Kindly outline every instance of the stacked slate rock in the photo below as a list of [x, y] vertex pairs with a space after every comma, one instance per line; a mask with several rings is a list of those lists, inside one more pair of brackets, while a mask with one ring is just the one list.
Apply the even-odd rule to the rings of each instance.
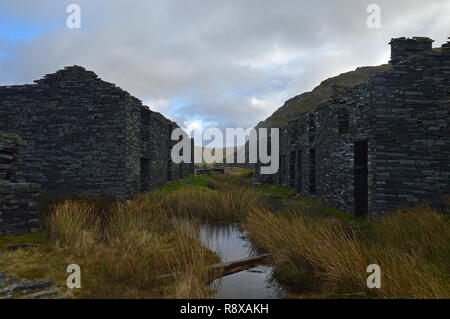
[[18, 168], [17, 176], [30, 183], [40, 183], [41, 192], [58, 196], [77, 195], [108, 194], [120, 199], [131, 199], [139, 194], [163, 185], [167, 182], [193, 173], [194, 163], [172, 164], [171, 157], [172, 140], [171, 133], [177, 125], [158, 113], [152, 111], [139, 100], [114, 84], [103, 81], [93, 72], [78, 66], [71, 66], [52, 74], [49, 74], [29, 85], [0, 86], [0, 131], [21, 136], [28, 143], [26, 152]]
[[263, 183], [270, 179], [275, 183], [294, 188], [303, 197], [316, 198], [333, 207], [352, 213], [357, 216], [367, 214], [370, 219], [376, 219], [396, 210], [400, 206], [413, 206], [423, 202], [441, 211], [446, 211], [444, 196], [450, 194], [450, 86], [450, 41], [438, 48], [432, 49], [433, 40], [422, 37], [391, 39], [391, 61], [390, 66], [374, 73], [364, 82], [352, 87], [340, 87], [336, 85], [331, 88], [331, 96], [309, 112], [304, 112], [300, 118], [289, 122], [280, 127], [279, 149], [280, 153], [280, 169], [274, 175], [262, 175], [258, 172], [263, 163], [258, 163], [255, 184]]
[[20, 161], [18, 156], [20, 148], [27, 144], [20, 138], [0, 132], [0, 236], [15, 236], [39, 231], [39, 208], [38, 204], [40, 192], [40, 184], [20, 183], [15, 182], [16, 164]]

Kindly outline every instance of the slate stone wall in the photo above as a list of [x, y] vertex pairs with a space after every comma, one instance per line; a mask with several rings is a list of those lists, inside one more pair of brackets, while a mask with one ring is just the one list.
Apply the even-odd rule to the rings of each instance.
[[[376, 74], [363, 84], [350, 88], [333, 87], [332, 96], [313, 111], [307, 112], [299, 119], [288, 123], [280, 128], [280, 171], [272, 176], [262, 176], [257, 172], [257, 182], [270, 180], [297, 189], [298, 193], [306, 197], [317, 198], [332, 206], [356, 214], [367, 213], [370, 218], [376, 218], [401, 206], [426, 202], [437, 208], [442, 208], [442, 196], [450, 194], [450, 130], [449, 126], [450, 62], [450, 43], [445, 44], [440, 51], [431, 50], [432, 40], [426, 38], [392, 39], [392, 68]], [[361, 149], [367, 149], [365, 156]]]
[[20, 161], [19, 152], [26, 144], [21, 138], [0, 132], [0, 236], [12, 236], [25, 234], [39, 231], [39, 206], [38, 206], [40, 191], [40, 185], [21, 182], [16, 182], [16, 177], [17, 165]]
[[[170, 135], [169, 126], [176, 125], [157, 113], [149, 111], [152, 115], [148, 115], [141, 101], [113, 84], [101, 80], [95, 73], [78, 66], [72, 66], [48, 75], [31, 85], [0, 87], [0, 130], [6, 132], [19, 135], [29, 144], [19, 169], [22, 178], [28, 181], [41, 184], [43, 193], [58, 195], [77, 194], [75, 195], [108, 193], [119, 198], [130, 198], [136, 195], [142, 190], [149, 190], [166, 182], [168, 173]], [[140, 170], [148, 166], [146, 170]]]
[[153, 112], [150, 109], [142, 107], [141, 110], [141, 124], [143, 128], [141, 131], [141, 148], [143, 163], [146, 167], [146, 169], [153, 178], [149, 179], [148, 185], [145, 185], [141, 191], [146, 191], [155, 188], [164, 184], [168, 181], [168, 170], [169, 148], [168, 139], [170, 127], [170, 121], [164, 118], [161, 114]]
[[[380, 213], [393, 208], [398, 204], [413, 204], [425, 201], [437, 207], [443, 206], [442, 196], [450, 194], [450, 129], [449, 125], [450, 113], [450, 52], [447, 45], [443, 47], [441, 52], [431, 51], [431, 39], [418, 38], [414, 40], [418, 47], [407, 59], [394, 63], [392, 69], [374, 76], [367, 85], [367, 90], [373, 98], [372, 107], [376, 111], [373, 135], [373, 139], [376, 143], [376, 155], [374, 171], [376, 190], [373, 203], [373, 211]], [[412, 42], [408, 39], [403, 41]]]

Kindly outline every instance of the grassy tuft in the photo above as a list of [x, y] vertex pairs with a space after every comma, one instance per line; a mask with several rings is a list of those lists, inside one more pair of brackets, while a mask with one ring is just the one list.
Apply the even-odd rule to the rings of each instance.
[[[249, 216], [245, 227], [253, 243], [273, 254], [278, 269], [275, 273], [282, 280], [301, 282], [305, 291], [314, 290], [318, 296], [334, 297], [347, 296], [394, 298], [450, 298], [450, 279], [448, 274], [450, 250], [450, 229], [448, 221], [442, 216], [424, 205], [413, 209], [403, 210], [389, 216], [374, 224], [369, 232], [353, 232], [344, 220], [325, 218], [315, 212], [311, 213], [306, 207], [276, 214], [263, 209], [255, 209]], [[382, 288], [371, 290], [366, 287], [367, 274], [366, 269], [369, 264], [379, 264], [382, 270]]]
[[21, 236], [16, 236], [0, 237], [0, 252], [6, 251], [7, 250], [7, 246], [13, 244], [41, 244], [45, 243], [48, 239], [48, 235], [44, 232], [39, 232], [37, 233], [28, 234]]
[[175, 216], [199, 219], [204, 221], [221, 222], [227, 221], [232, 222], [244, 220], [249, 212], [255, 207], [262, 205], [263, 201], [262, 195], [250, 189], [251, 181], [247, 172], [242, 174], [220, 175], [215, 175], [196, 177], [196, 181], [202, 181], [196, 185], [188, 184], [181, 182], [179, 184], [156, 191], [141, 195], [137, 200], [147, 206], [158, 207]]
[[256, 186], [254, 188], [255, 190], [263, 192], [266, 195], [271, 197], [287, 199], [288, 198], [292, 198], [295, 194], [295, 190], [291, 188], [284, 187], [280, 185], [276, 184], [262, 184], [264, 185]]
[[[82, 289], [78, 291], [76, 297], [81, 298], [163, 298], [180, 296], [193, 298], [207, 296], [211, 293], [206, 285], [207, 267], [219, 261], [218, 257], [202, 245], [199, 236], [198, 222], [192, 219], [184, 219], [182, 223], [177, 224], [171, 215], [157, 207], [146, 206], [142, 203], [134, 201], [126, 203], [116, 202], [110, 209], [107, 214], [99, 215], [95, 205], [87, 202], [65, 200], [67, 201], [55, 206], [46, 219], [46, 227], [49, 231], [49, 239], [41, 247], [13, 252], [9, 252], [0, 258], [0, 268], [8, 273], [22, 278], [35, 280], [51, 278], [64, 287], [65, 267], [73, 263], [80, 265], [82, 273]], [[190, 278], [190, 283], [195, 289], [195, 294], [187, 295], [191, 290], [182, 294], [182, 283], [172, 278], [161, 280], [157, 276], [171, 273], [180, 274], [180, 278]], [[38, 265], [50, 262], [51, 267], [43, 268]]]
[[[11, 275], [30, 280], [52, 279], [60, 286], [65, 286], [67, 264], [79, 264], [82, 272], [82, 288], [74, 297], [83, 298], [204, 298], [214, 295], [208, 285], [208, 267], [220, 258], [204, 246], [199, 237], [200, 222], [241, 222], [254, 245], [272, 254], [275, 277], [288, 289], [290, 297], [373, 298], [450, 298], [449, 258], [450, 254], [450, 220], [446, 214], [439, 214], [426, 205], [402, 209], [376, 222], [371, 223], [313, 200], [300, 197], [294, 198], [294, 190], [276, 185], [252, 186], [253, 170], [241, 170], [225, 175], [204, 175], [188, 177], [152, 192], [143, 194], [133, 201], [117, 201], [106, 195], [71, 198], [44, 198], [41, 205], [44, 232], [25, 236], [0, 238], [0, 269]], [[378, 264], [382, 271], [382, 289], [368, 289], [366, 268], [369, 264]], [[6, 245], [14, 243], [40, 243], [40, 247], [6, 252]], [[179, 274], [175, 276], [159, 278], [165, 274]]]

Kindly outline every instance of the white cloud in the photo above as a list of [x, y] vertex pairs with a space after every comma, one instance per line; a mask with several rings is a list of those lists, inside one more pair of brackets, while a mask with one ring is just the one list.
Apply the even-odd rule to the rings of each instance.
[[269, 101], [262, 100], [255, 98], [257, 97], [253, 97], [250, 99], [250, 103], [254, 106], [265, 109], [269, 108], [274, 107], [273, 103], [272, 103]]
[[[181, 123], [200, 118], [209, 123], [219, 123], [220, 127], [251, 127], [271, 114], [289, 98], [311, 89], [327, 78], [363, 65], [375, 65], [387, 62], [390, 54], [388, 43], [393, 36], [431, 36], [439, 45], [444, 42], [450, 29], [450, 2], [443, 0], [378, 0], [382, 11], [382, 28], [374, 30], [366, 27], [366, 9], [371, 0], [327, 1], [285, 0], [281, 1], [239, 0], [202, 0], [182, 1], [168, 0], [136, 1], [77, 0], [82, 10], [82, 30], [65, 29], [67, 3], [50, 0], [33, 0], [25, 6], [19, 1], [0, 0], [0, 18], [6, 16], [12, 21], [25, 21], [33, 27], [42, 28], [48, 25], [52, 27], [29, 42], [13, 45], [0, 36], [0, 82], [5, 84], [30, 82], [67, 65], [79, 64], [94, 71], [105, 80], [113, 82], [146, 102], [151, 108]], [[173, 101], [184, 96], [188, 103], [181, 105]]]
[[157, 112], [164, 113], [169, 111], [171, 106], [171, 99], [167, 99], [161, 98], [162, 99], [152, 100], [148, 100], [144, 101], [144, 105], [145, 105], [149, 106], [152, 110]]
[[273, 47], [267, 51], [262, 53], [257, 56], [250, 59], [245, 59], [237, 63], [244, 67], [250, 67], [256, 69], [260, 69], [264, 70], [283, 66], [299, 56], [295, 52], [281, 47], [275, 43], [271, 46]]

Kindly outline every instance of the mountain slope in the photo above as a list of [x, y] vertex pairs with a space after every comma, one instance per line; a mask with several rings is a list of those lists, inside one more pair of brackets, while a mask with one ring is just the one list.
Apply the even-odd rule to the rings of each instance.
[[335, 84], [342, 87], [351, 87], [357, 85], [366, 81], [369, 77], [378, 72], [384, 71], [390, 68], [390, 64], [383, 64], [385, 65], [376, 66], [360, 67], [353, 71], [347, 72], [334, 77], [332, 77], [324, 81], [311, 92], [306, 92], [288, 100], [284, 105], [277, 110], [268, 118], [264, 121], [259, 123], [256, 127], [279, 127], [288, 122], [297, 119], [306, 111], [313, 110], [322, 102], [330, 96], [331, 92], [331, 86]]

